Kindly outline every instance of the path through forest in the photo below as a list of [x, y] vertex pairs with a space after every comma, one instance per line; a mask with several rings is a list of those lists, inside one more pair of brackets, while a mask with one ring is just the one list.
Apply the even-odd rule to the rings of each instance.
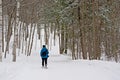
[[42, 69], [41, 66], [41, 60], [39, 55], [37, 54], [38, 55], [34, 55], [27, 57], [26, 56], [24, 57], [21, 56], [21, 58], [19, 57], [17, 62], [16, 63], [12, 62], [6, 62], [0, 63], [0, 80], [120, 80], [120, 76], [119, 78], [120, 72], [120, 64], [118, 63], [119, 64], [112, 62], [94, 61], [84, 60], [80, 60], [72, 61], [70, 57], [63, 55], [50, 55], [49, 59], [48, 60], [48, 69]]

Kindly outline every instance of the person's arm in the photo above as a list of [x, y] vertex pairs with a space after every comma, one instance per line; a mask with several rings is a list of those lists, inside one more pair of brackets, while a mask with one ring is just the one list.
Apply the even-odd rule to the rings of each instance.
[[49, 54], [48, 48], [47, 50], [47, 54]]
[[42, 50], [40, 50], [40, 57], [42, 53]]

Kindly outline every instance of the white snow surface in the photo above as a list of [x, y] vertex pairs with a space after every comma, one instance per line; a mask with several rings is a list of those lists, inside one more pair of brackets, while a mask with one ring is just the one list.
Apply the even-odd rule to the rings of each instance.
[[4, 61], [1, 63], [0, 64], [0, 80], [120, 80], [120, 63], [110, 62], [104, 61], [90, 60], [92, 61], [86, 60], [71, 60], [71, 58], [69, 56], [57, 54], [50, 54], [50, 56], [48, 60], [48, 69], [45, 69], [41, 68], [41, 59], [39, 55], [39, 53], [35, 53], [28, 57], [23, 55], [21, 55], [18, 57], [17, 58], [17, 62], [10, 62]]
[[[49, 54], [50, 54], [48, 60], [48, 69], [43, 69], [41, 66], [41, 59], [39, 53], [39, 51], [41, 47], [39, 43], [41, 42], [39, 40], [35, 40], [34, 43], [31, 56], [26, 56], [23, 54], [19, 54], [19, 57], [17, 54], [17, 60], [16, 62], [12, 62], [12, 57], [11, 52], [8, 54], [6, 59], [3, 59], [3, 62], [0, 63], [0, 80], [120, 80], [120, 63], [110, 62], [106, 61], [90, 60], [72, 60], [70, 56], [64, 55], [60, 55], [59, 52], [59, 45], [57, 44], [57, 46], [52, 46]], [[54, 45], [53, 44], [52, 40], [50, 45]], [[35, 49], [35, 43], [37, 47]], [[58, 41], [58, 40], [55, 42], [58, 43]], [[52, 38], [53, 36], [49, 37]], [[36, 39], [37, 35], [35, 38]]]

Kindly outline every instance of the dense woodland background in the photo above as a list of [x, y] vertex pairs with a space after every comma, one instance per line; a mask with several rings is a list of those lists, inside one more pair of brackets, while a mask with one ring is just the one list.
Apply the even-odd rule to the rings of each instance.
[[34, 35], [36, 29], [38, 34], [38, 39], [42, 40], [41, 39], [41, 29], [44, 29], [45, 33], [45, 43], [47, 46], [51, 46], [49, 40], [49, 36], [54, 33], [54, 41], [56, 40], [56, 36], [60, 37], [59, 38], [59, 45], [60, 54], [69, 54], [68, 49], [71, 53], [71, 55], [73, 60], [78, 59], [87, 59], [91, 60], [94, 59], [101, 60], [103, 56], [106, 60], [113, 60], [117, 62], [120, 61], [120, 0], [0, 0], [1, 4], [0, 5], [0, 61], [2, 61], [2, 57], [7, 58], [6, 55], [9, 54], [10, 46], [10, 40], [14, 41], [12, 47], [13, 60], [15, 63], [17, 54], [16, 51], [17, 49], [21, 50], [24, 55], [29, 56], [32, 54], [31, 51], [34, 39]]

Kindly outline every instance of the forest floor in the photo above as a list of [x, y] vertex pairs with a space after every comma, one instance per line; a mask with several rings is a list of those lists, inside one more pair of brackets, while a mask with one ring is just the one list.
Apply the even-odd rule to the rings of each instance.
[[41, 59], [39, 55], [40, 54], [38, 54], [27, 57], [22, 55], [21, 55], [17, 58], [17, 62], [8, 62], [5, 60], [1, 63], [0, 64], [0, 80], [120, 80], [120, 63], [110, 62], [104, 61], [90, 60], [92, 61], [86, 60], [71, 60], [71, 58], [65, 55], [58, 55], [60, 54], [54, 55], [50, 55], [50, 56], [48, 60], [48, 69], [45, 69], [41, 68]]

